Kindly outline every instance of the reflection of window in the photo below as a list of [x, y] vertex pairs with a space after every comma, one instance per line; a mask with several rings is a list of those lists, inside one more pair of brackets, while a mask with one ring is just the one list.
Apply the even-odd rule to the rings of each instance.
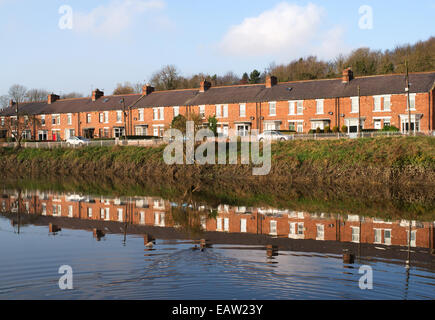
[[304, 235], [304, 223], [298, 223], [298, 235]]
[[380, 229], [374, 229], [374, 243], [378, 243], [376, 244], [382, 243], [382, 230]]
[[391, 245], [391, 230], [384, 230], [384, 243], [387, 245]]
[[317, 235], [316, 240], [324, 240], [324, 225], [317, 225]]
[[352, 227], [352, 242], [359, 243], [360, 241], [360, 228], [358, 227]]

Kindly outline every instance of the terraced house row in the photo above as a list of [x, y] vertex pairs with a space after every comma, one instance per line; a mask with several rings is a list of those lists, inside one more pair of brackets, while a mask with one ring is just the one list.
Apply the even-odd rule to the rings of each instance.
[[12, 100], [7, 108], [0, 113], [0, 138], [10, 137], [13, 129], [10, 125], [17, 116], [17, 108], [21, 121], [37, 120], [23, 132], [26, 139], [40, 141], [63, 140], [73, 136], [83, 136], [91, 139], [120, 137], [125, 134], [131, 136], [162, 136], [165, 130], [170, 127], [173, 118], [180, 114], [185, 115], [192, 113], [201, 114], [205, 126], [210, 116], [216, 116], [218, 120], [218, 132], [222, 135], [228, 135], [231, 130], [235, 130], [239, 136], [246, 136], [252, 129], [265, 130], [287, 130], [299, 133], [306, 133], [313, 129], [319, 129], [347, 126], [349, 132], [356, 132], [359, 121], [362, 128], [379, 130], [387, 126], [395, 126], [405, 133], [408, 129], [409, 113], [411, 113], [411, 131], [429, 133], [434, 129], [435, 115], [434, 104], [435, 72], [417, 73], [410, 74], [409, 111], [405, 75], [400, 74], [363, 77], [354, 78], [351, 69], [345, 69], [342, 78], [278, 83], [276, 77], [268, 76], [265, 84], [212, 87], [208, 81], [203, 81], [199, 89], [156, 91], [149, 85], [144, 86], [141, 94], [106, 96], [99, 89], [95, 90], [90, 98], [66, 99], [59, 99], [59, 95], [49, 94], [47, 101], [17, 104]]

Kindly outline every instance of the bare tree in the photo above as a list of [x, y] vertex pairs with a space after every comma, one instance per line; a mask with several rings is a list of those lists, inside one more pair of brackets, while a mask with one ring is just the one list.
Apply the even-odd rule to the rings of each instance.
[[37, 102], [46, 100], [49, 93], [47, 90], [43, 89], [32, 89], [28, 90], [26, 95], [27, 101], [32, 102]]
[[135, 92], [135, 90], [133, 86], [130, 82], [125, 82], [124, 84], [120, 83], [118, 83], [116, 88], [113, 93], [113, 95], [120, 95], [127, 94], [131, 94]]
[[152, 85], [158, 90], [168, 90], [177, 89], [180, 79], [179, 72], [175, 65], [168, 65], [166, 66], [165, 66], [159, 71], [153, 74], [151, 81]]
[[9, 96], [14, 102], [18, 104], [21, 103], [25, 101], [27, 92], [27, 88], [21, 85], [17, 84], [11, 86], [8, 92]]
[[9, 96], [5, 95], [1, 95], [3, 96], [0, 96], [0, 110], [7, 108], [9, 105], [9, 100], [10, 100]]

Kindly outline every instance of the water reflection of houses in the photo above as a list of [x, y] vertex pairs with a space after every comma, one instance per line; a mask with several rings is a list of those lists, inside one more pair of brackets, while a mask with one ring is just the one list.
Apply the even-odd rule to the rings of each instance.
[[[217, 215], [212, 218], [206, 213], [208, 208], [204, 206], [198, 208], [199, 220], [203, 230], [210, 232], [258, 234], [281, 238], [318, 240], [323, 241], [332, 241], [400, 246], [408, 246], [409, 234], [411, 229], [411, 247], [433, 248], [434, 240], [434, 222], [402, 221], [385, 221], [381, 219], [360, 217], [356, 215], [336, 215], [321, 213], [296, 212], [296, 211], [220, 205], [217, 209]], [[84, 196], [73, 194], [64, 194], [37, 192], [23, 192], [19, 198], [16, 192], [5, 192], [0, 198], [0, 212], [5, 213], [23, 213], [54, 217], [59, 217], [86, 220], [107, 221], [157, 227], [179, 227], [171, 218], [172, 208], [181, 205], [155, 197], [141, 197], [121, 198]]]

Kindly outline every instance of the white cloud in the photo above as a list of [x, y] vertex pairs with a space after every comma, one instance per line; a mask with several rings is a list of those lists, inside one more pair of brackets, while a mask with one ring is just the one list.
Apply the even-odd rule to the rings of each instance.
[[131, 25], [135, 18], [146, 12], [153, 10], [163, 9], [166, 5], [163, 0], [115, 0], [110, 2], [107, 6], [102, 5], [95, 8], [91, 11], [87, 13], [78, 12], [74, 12], [74, 24], [73, 29], [78, 32], [89, 33], [95, 35], [110, 36], [117, 35], [128, 29]]
[[326, 31], [323, 25], [325, 21], [326, 13], [324, 9], [314, 4], [310, 4], [303, 6], [282, 2], [270, 10], [266, 11], [255, 17], [246, 18], [241, 24], [231, 27], [225, 35], [219, 45], [220, 50], [228, 55], [237, 56], [272, 56], [278, 59], [291, 59], [309, 55], [317, 55], [322, 58], [328, 58], [332, 57], [343, 50], [347, 50], [342, 38], [344, 32], [340, 27], [336, 26]]

